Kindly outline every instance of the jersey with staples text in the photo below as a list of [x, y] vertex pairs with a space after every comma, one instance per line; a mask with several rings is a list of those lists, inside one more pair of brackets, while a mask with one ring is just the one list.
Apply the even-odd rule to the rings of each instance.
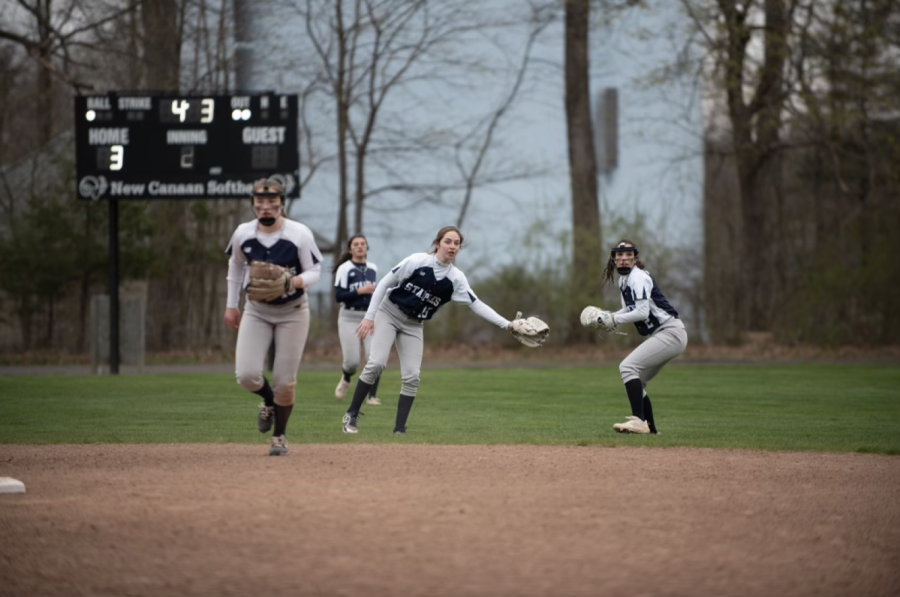
[[349, 259], [340, 265], [335, 273], [335, 299], [346, 308], [356, 311], [366, 311], [371, 301], [371, 294], [358, 295], [356, 291], [360, 288], [370, 283], [375, 285], [377, 277], [378, 266], [370, 261], [360, 265]]
[[469, 305], [479, 300], [471, 289], [465, 276], [454, 264], [441, 264], [433, 253], [417, 253], [408, 257], [391, 270], [391, 275], [399, 282], [387, 290], [387, 298], [408, 316], [424, 321], [430, 320], [441, 306], [451, 301]]

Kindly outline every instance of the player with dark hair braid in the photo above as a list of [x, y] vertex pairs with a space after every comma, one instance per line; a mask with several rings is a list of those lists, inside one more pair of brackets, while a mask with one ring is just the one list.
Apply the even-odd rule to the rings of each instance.
[[647, 338], [621, 362], [619, 369], [632, 412], [625, 422], [614, 424], [612, 429], [621, 433], [658, 434], [651, 403], [645, 387], [668, 362], [682, 354], [687, 345], [687, 334], [676, 310], [671, 306], [655, 281], [638, 258], [639, 252], [634, 242], [623, 238], [612, 250], [604, 274], [604, 283], [613, 284], [613, 269], [619, 274], [618, 287], [621, 294], [621, 310], [612, 313], [589, 306], [582, 312], [582, 322], [586, 327], [614, 331], [619, 324], [633, 323], [639, 333]]
[[[367, 260], [368, 249], [367, 238], [361, 234], [357, 234], [348, 239], [347, 250], [333, 266], [335, 299], [340, 305], [338, 320], [339, 339], [342, 351], [342, 376], [335, 390], [335, 399], [342, 400], [345, 396], [352, 377], [357, 371], [360, 365], [360, 340], [356, 333], [356, 329], [362, 321], [369, 306], [377, 278], [377, 265]], [[371, 386], [366, 403], [370, 405], [381, 405], [377, 395], [379, 377]], [[371, 348], [371, 336], [367, 336], [362, 342], [367, 358]]]
[[[614, 282], [613, 276], [617, 269], [615, 258], [620, 245], [625, 246], [635, 247], [634, 243], [628, 240], [623, 239], [611, 252], [610, 258], [608, 260], [603, 275], [603, 284], [613, 284]], [[635, 254], [633, 266], [642, 270], [646, 269], [645, 265], [637, 258], [637, 250], [635, 250]]]

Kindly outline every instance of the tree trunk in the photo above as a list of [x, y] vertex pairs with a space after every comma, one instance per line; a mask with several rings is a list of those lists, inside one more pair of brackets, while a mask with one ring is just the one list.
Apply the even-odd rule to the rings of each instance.
[[[188, 278], [190, 267], [174, 257], [179, 238], [188, 237], [191, 208], [191, 201], [175, 204], [171, 201], [151, 202], [148, 213], [158, 221], [171, 223], [154, 241], [160, 243], [162, 250], [168, 254], [166, 260], [169, 265], [167, 280], [153, 280], [148, 291], [148, 305], [155, 307], [157, 334], [161, 338], [160, 349], [169, 350], [179, 345], [178, 333], [188, 319], [189, 296], [181, 282]], [[181, 32], [179, 25], [179, 0], [156, 0], [141, 3], [139, 17], [143, 35], [141, 39], [141, 62], [144, 88], [153, 91], [179, 91]]]
[[348, 237], [347, 225], [348, 221], [347, 211], [348, 207], [348, 163], [346, 147], [349, 124], [349, 105], [345, 80], [347, 63], [347, 34], [344, 28], [342, 6], [342, 0], [336, 0], [335, 5], [335, 11], [338, 42], [338, 58], [336, 88], [333, 93], [337, 101], [337, 131], [339, 174], [339, 210], [337, 231], [335, 236], [334, 253], [335, 260], [339, 257], [343, 251]]
[[741, 274], [742, 285], [736, 298], [736, 318], [742, 329], [750, 331], [769, 331], [769, 312], [776, 301], [773, 271], [777, 268], [774, 230], [780, 228], [776, 198], [782, 192], [780, 151], [781, 115], [785, 97], [783, 71], [787, 56], [787, 31], [790, 26], [783, 0], [765, 0], [764, 58], [750, 104], [744, 102], [744, 94], [749, 74], [745, 68], [747, 48], [752, 36], [746, 14], [731, 0], [718, 0], [726, 22], [727, 60], [724, 69], [734, 152], [736, 156], [742, 218], [736, 268]]
[[182, 37], [179, 25], [180, 10], [177, 0], [155, 0], [151, 2], [144, 2], [141, 6], [142, 23], [145, 35], [143, 51], [146, 87], [151, 90], [160, 91], [179, 91], [180, 53]]
[[53, 135], [53, 106], [54, 94], [52, 89], [53, 83], [49, 65], [51, 61], [52, 32], [50, 28], [52, 9], [52, 0], [40, 0], [35, 5], [39, 43], [37, 50], [39, 64], [38, 68], [37, 85], [34, 105], [35, 111], [35, 121], [38, 125], [38, 146], [43, 147], [49, 142]]
[[600, 238], [600, 221], [595, 151], [590, 103], [589, 72], [589, 28], [590, 0], [567, 0], [565, 7], [565, 102], [572, 202], [573, 232], [573, 266], [579, 280], [596, 281], [599, 287], [602, 261]]

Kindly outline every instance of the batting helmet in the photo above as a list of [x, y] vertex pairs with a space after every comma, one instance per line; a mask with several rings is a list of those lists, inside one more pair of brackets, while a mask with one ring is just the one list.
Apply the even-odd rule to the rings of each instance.
[[623, 252], [634, 251], [634, 257], [637, 258], [639, 254], [637, 246], [631, 241], [623, 239], [612, 249], [610, 255], [611, 259], [615, 259], [617, 253]]
[[284, 201], [284, 187], [281, 182], [272, 178], [264, 178], [256, 181], [253, 186], [252, 191], [252, 197], [281, 197]]

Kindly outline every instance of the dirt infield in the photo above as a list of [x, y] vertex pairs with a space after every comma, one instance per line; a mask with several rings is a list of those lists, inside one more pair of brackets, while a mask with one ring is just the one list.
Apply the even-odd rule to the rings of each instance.
[[114, 445], [42, 446], [0, 445], [0, 475], [24, 480], [27, 494], [0, 495], [0, 596], [250, 596], [595, 596], [599, 595], [842, 596], [888, 596], [900, 593], [900, 458], [882, 455], [760, 452], [684, 449], [507, 446], [293, 445], [289, 457], [269, 458], [263, 445]]

